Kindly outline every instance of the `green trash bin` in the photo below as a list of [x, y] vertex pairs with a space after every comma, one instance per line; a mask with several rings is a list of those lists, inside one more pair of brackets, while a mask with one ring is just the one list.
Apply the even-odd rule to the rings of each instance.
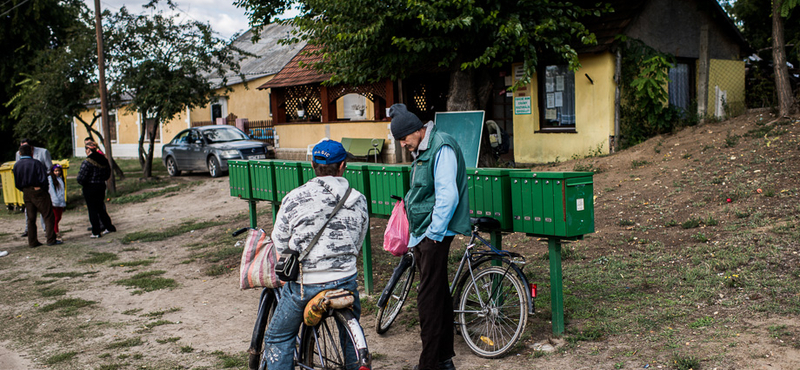
[[594, 232], [593, 182], [593, 172], [519, 172], [515, 171], [510, 173], [512, 205], [512, 227], [514, 231], [545, 236], [572, 237], [580, 236]]
[[250, 173], [252, 188], [252, 195], [254, 199], [275, 202], [275, 180], [274, 169], [272, 160], [250, 160]]
[[252, 199], [250, 168], [248, 160], [228, 160], [229, 181], [230, 187], [230, 192], [231, 196], [238, 197], [244, 199]]
[[374, 165], [367, 165], [369, 172], [370, 206], [371, 213], [375, 215], [391, 215], [392, 210], [395, 202], [391, 197], [393, 195], [404, 197], [410, 188], [410, 166], [406, 165], [392, 165], [388, 164]]

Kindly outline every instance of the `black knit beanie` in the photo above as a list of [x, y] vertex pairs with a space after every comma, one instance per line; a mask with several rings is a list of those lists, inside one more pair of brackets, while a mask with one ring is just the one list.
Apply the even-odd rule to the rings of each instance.
[[404, 138], [408, 135], [423, 128], [424, 124], [416, 115], [408, 111], [405, 104], [393, 104], [389, 110], [389, 116], [391, 119], [390, 129], [393, 137], [399, 140]]

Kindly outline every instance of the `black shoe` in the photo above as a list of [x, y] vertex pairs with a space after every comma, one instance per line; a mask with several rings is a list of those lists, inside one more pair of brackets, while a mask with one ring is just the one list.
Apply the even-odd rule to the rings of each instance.
[[57, 245], [63, 244], [63, 241], [59, 240], [54, 241], [56, 242], [51, 243], [47, 243], [48, 246]]
[[451, 358], [441, 362], [438, 364], [439, 370], [455, 370], [455, 367]]
[[35, 248], [40, 246], [43, 245], [42, 243], [37, 241], [35, 244], [30, 246], [31, 248]]
[[87, 231], [92, 231], [92, 226], [88, 226], [90, 227], [87, 227]]
[[21, 236], [22, 237], [26, 237], [28, 236], [28, 232], [26, 231], [22, 233]]

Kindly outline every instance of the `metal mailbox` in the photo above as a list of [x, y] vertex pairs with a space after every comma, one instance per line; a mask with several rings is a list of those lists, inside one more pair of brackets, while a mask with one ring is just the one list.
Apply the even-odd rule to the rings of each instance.
[[351, 163], [348, 161], [343, 177], [348, 180], [350, 187], [362, 193], [368, 201], [368, 210], [371, 206], [371, 202], [369, 202], [370, 197], [369, 178], [369, 174], [368, 163], [355, 162]]
[[512, 226], [514, 231], [547, 236], [574, 237], [594, 233], [593, 183], [592, 172], [516, 172], [509, 173], [512, 204]]
[[380, 165], [368, 165], [369, 174], [370, 204], [370, 213], [377, 215], [391, 215], [395, 200], [390, 197], [393, 195], [404, 197], [410, 187], [410, 166], [406, 165], [395, 165], [384, 164]]
[[273, 163], [275, 174], [275, 181], [276, 197], [275, 201], [280, 202], [288, 193], [302, 184], [302, 178], [301, 174], [300, 163], [295, 161], [275, 161]]
[[252, 187], [252, 195], [254, 199], [271, 201], [275, 201], [275, 179], [273, 161], [269, 160], [250, 160], [250, 175]]
[[245, 199], [252, 199], [251, 182], [251, 178], [249, 162], [248, 160], [229, 160], [228, 164], [230, 191], [231, 196], [233, 196]]
[[301, 184], [305, 184], [309, 180], [316, 177], [316, 175], [311, 162], [302, 161], [304, 162], [299, 162], [300, 164], [301, 176]]
[[510, 230], [512, 227], [512, 215], [511, 204], [512, 202], [509, 173], [526, 170], [501, 169], [495, 168], [471, 168], [466, 170], [469, 196], [470, 214], [471, 217], [491, 217], [497, 219], [500, 223], [502, 229]]

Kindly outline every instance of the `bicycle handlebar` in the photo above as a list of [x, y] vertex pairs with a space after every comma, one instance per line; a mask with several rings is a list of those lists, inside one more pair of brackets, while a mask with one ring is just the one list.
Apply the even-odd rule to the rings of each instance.
[[235, 237], [247, 231], [250, 228], [245, 227], [243, 228], [242, 228], [233, 232], [232, 235], [234, 237]]

